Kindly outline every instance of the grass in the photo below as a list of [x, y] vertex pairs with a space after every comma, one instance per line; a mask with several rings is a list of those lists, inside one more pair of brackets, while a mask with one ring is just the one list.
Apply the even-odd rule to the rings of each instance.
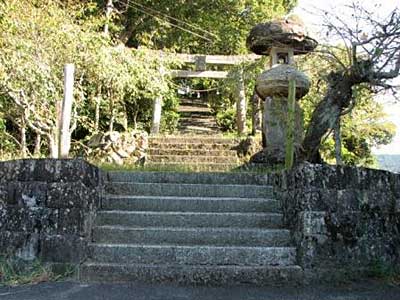
[[372, 278], [385, 280], [400, 286], [400, 271], [398, 267], [387, 263], [377, 259], [377, 260], [372, 262], [369, 267], [367, 271], [367, 275]]
[[36, 260], [29, 262], [3, 255], [0, 258], [0, 285], [13, 286], [28, 284], [36, 284], [44, 282], [57, 281], [72, 275], [73, 271], [71, 268], [66, 268], [62, 274], [53, 272], [51, 266], [43, 264], [40, 260]]

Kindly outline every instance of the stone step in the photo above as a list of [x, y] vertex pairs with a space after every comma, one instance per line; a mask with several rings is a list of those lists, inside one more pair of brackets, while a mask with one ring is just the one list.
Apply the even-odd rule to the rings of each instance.
[[250, 284], [266, 286], [267, 285], [296, 285], [303, 282], [303, 270], [298, 266], [232, 266], [228, 265], [224, 266], [179, 265], [159, 265], [135, 264], [89, 263], [81, 264], [80, 271], [80, 280], [86, 282], [162, 282], [160, 283], [173, 282], [176, 284], [215, 285], [235, 285]]
[[185, 134], [193, 134], [200, 133], [204, 135], [205, 134], [212, 136], [213, 135], [217, 132], [218, 132], [219, 129], [215, 128], [205, 128], [204, 126], [200, 128], [199, 127], [187, 126], [183, 126], [178, 127], [178, 129], [179, 132]]
[[[218, 129], [218, 125], [217, 125], [216, 121], [211, 118], [207, 118], [203, 117], [199, 118], [200, 117], [190, 117], [188, 118], [187, 117], [180, 119], [178, 126], [179, 125], [180, 127], [185, 126], [202, 126], [206, 128], [212, 127]], [[198, 134], [201, 135], [201, 133]]]
[[178, 109], [179, 114], [180, 113], [185, 112], [189, 113], [192, 112], [196, 113], [199, 112], [204, 112], [211, 115], [211, 113], [210, 109], [206, 106], [199, 106], [187, 104], [183, 105], [180, 105]]
[[184, 197], [188, 196], [195, 197], [226, 197], [249, 198], [271, 198], [273, 194], [272, 186], [252, 185], [253, 186], [233, 184], [232, 185], [208, 184], [193, 184], [171, 183], [143, 183], [121, 182], [105, 182], [105, 191], [110, 194], [125, 195], [159, 196], [180, 196]]
[[186, 149], [188, 150], [182, 149], [170, 149], [150, 148], [147, 152], [150, 156], [155, 155], [169, 155], [176, 156], [180, 155], [185, 156], [212, 156], [217, 157], [215, 156], [231, 157], [236, 158], [238, 153], [234, 150], [209, 150]]
[[195, 117], [192, 116], [188, 117], [181, 117], [179, 121], [179, 125], [186, 124], [194, 124], [194, 123], [210, 125], [216, 125], [216, 122], [214, 117], [208, 116], [197, 116]]
[[211, 227], [216, 228], [220, 227], [239, 228], [269, 228], [273, 229], [282, 227], [282, 214], [276, 213], [247, 213], [237, 212], [233, 213], [199, 212], [156, 212], [146, 211], [142, 212], [134, 211], [122, 211], [99, 211], [96, 218], [96, 223], [98, 226], [107, 225], [113, 225], [133, 227], [189, 227], [198, 228]]
[[180, 105], [185, 104], [190, 104], [202, 106], [208, 106], [208, 103], [206, 99], [200, 98], [184, 98], [179, 100]]
[[218, 143], [214, 144], [210, 143], [202, 143], [195, 140], [195, 137], [192, 143], [174, 143], [154, 142], [154, 141], [150, 143], [150, 148], [164, 149], [183, 150], [191, 150], [189, 149], [198, 150], [234, 150], [236, 151], [237, 144], [233, 143], [224, 143], [226, 144]]
[[296, 250], [294, 247], [228, 247], [206, 246], [188, 246], [166, 245], [148, 245], [126, 244], [93, 244], [89, 246], [90, 250], [91, 256], [96, 262], [107, 263], [144, 264], [200, 265], [218, 265], [259, 266], [286, 266], [295, 264]]
[[176, 136], [163, 136], [159, 137], [150, 137], [149, 140], [149, 144], [152, 145], [155, 143], [162, 144], [166, 143], [171, 144], [180, 144], [184, 143], [195, 144], [214, 144], [231, 145], [235, 145], [239, 142], [237, 140], [230, 138], [203, 136], [180, 136], [182, 137]]
[[254, 173], [239, 172], [215, 173], [211, 172], [205, 173], [196, 173], [164, 172], [128, 172], [118, 171], [110, 172], [112, 171], [106, 173], [105, 181], [118, 182], [154, 183], [175, 183], [198, 184], [231, 184], [254, 185], [267, 185], [268, 180], [268, 176]]
[[290, 245], [290, 236], [288, 230], [280, 229], [262, 229], [216, 228], [184, 228], [152, 227], [141, 228], [118, 226], [96, 226], [93, 231], [93, 239], [96, 243], [119, 244], [125, 244], [134, 242], [135, 244], [168, 245], [202, 245], [225, 246], [255, 246], [278, 247], [285, 247]]
[[187, 162], [190, 163], [198, 163], [196, 162], [205, 163], [218, 163], [222, 164], [227, 163], [237, 163], [238, 160], [237, 157], [227, 156], [201, 156], [197, 155], [193, 156], [185, 155], [148, 155], [147, 157], [147, 161], [154, 162], [179, 162], [182, 164]]
[[148, 211], [169, 211], [192, 212], [280, 212], [280, 205], [279, 201], [268, 199], [268, 200], [253, 198], [211, 198], [189, 197], [172, 197], [136, 196], [117, 196], [107, 195], [102, 202], [102, 208], [106, 210]]
[[[207, 131], [213, 131], [218, 132], [219, 128], [219, 127], [214, 124], [211, 124], [207, 122], [192, 121], [190, 122], [182, 122], [178, 125], [178, 129], [180, 130], [184, 129], [198, 131], [199, 134], [204, 134], [202, 133], [203, 131], [205, 132], [203, 133], [208, 135]], [[181, 131], [179, 132], [182, 133]]]
[[151, 170], [158, 171], [163, 171], [168, 172], [172, 171], [189, 172], [230, 172], [237, 169], [240, 165], [239, 164], [227, 163], [222, 164], [220, 163], [187, 163], [183, 164], [178, 162], [146, 162], [146, 168]]
[[198, 110], [190, 110], [188, 111], [179, 111], [180, 117], [186, 118], [190, 118], [194, 119], [199, 118], [208, 118], [213, 119], [215, 118], [213, 114], [210, 111], [206, 110], [202, 111]]

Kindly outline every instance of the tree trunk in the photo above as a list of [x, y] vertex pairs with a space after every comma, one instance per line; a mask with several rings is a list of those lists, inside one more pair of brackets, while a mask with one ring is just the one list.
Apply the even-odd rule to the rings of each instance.
[[237, 88], [237, 97], [236, 101], [237, 115], [237, 126], [238, 134], [240, 135], [246, 133], [246, 103], [245, 88], [243, 76], [243, 70], [240, 70], [239, 81], [238, 79]]
[[257, 133], [262, 131], [262, 103], [261, 99], [257, 94], [255, 89], [251, 98], [252, 112], [252, 135], [256, 135]]
[[59, 158], [58, 145], [57, 139], [53, 137], [50, 133], [48, 136], [49, 145], [50, 157], [55, 159]]
[[341, 136], [341, 121], [339, 116], [335, 125], [334, 130], [335, 151], [336, 164], [339, 165], [343, 165], [342, 153], [341, 149], [342, 145]]
[[95, 131], [96, 133], [99, 132], [100, 115], [100, 105], [101, 100], [100, 96], [98, 96], [96, 97], [95, 110]]
[[115, 116], [114, 103], [112, 96], [108, 95], [110, 100], [110, 116], [111, 114], [110, 119], [109, 128], [109, 132], [112, 132], [114, 127]]
[[299, 155], [300, 161], [308, 161], [314, 163], [321, 163], [319, 152], [319, 150], [322, 139], [327, 132], [334, 127], [343, 110], [347, 108], [350, 105], [352, 96], [352, 87], [354, 83], [351, 79], [339, 74], [331, 74], [328, 79], [328, 90], [323, 100], [318, 105], [314, 111], [302, 145], [302, 149]]
[[37, 132], [36, 135], [35, 139], [34, 154], [35, 157], [40, 157], [41, 151], [41, 134]]
[[25, 122], [22, 122], [22, 124], [20, 128], [20, 145], [21, 157], [26, 159], [28, 151], [27, 147], [26, 132], [26, 126]]
[[106, 23], [104, 27], [104, 31], [103, 31], [105, 35], [109, 35], [109, 24], [111, 17], [111, 16], [113, 9], [113, 0], [107, 0], [106, 9]]

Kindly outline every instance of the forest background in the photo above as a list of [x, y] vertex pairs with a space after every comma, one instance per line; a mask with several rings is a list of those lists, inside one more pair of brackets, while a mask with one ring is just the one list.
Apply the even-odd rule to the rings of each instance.
[[[150, 130], [153, 99], [163, 97], [162, 133], [172, 133], [177, 129], [179, 121], [179, 101], [178, 88], [189, 86], [193, 89], [217, 88], [200, 96], [210, 105], [221, 127], [227, 132], [235, 132], [235, 73], [244, 68], [247, 99], [253, 94], [255, 79], [267, 63], [266, 58], [254, 63], [246, 63], [232, 69], [230, 79], [216, 81], [208, 79], [182, 80], [165, 77], [160, 72], [160, 68], [171, 69], [179, 67], [179, 63], [169, 56], [161, 57], [145, 49], [161, 50], [169, 52], [232, 55], [248, 53], [245, 42], [250, 29], [255, 25], [290, 13], [296, 5], [296, 0], [252, 0], [180, 1], [114, 0], [110, 18], [106, 18], [107, 2], [100, 0], [96, 1], [18, 0], [0, 0], [0, 158], [5, 159], [21, 157], [44, 157], [55, 156], [57, 145], [57, 121], [58, 107], [63, 94], [63, 65], [72, 62], [76, 67], [72, 135], [73, 155], [85, 156], [87, 144], [92, 136], [100, 132]], [[341, 131], [343, 160], [348, 165], [375, 166], [376, 160], [372, 153], [372, 147], [390, 143], [395, 133], [395, 125], [388, 121], [381, 104], [374, 100], [368, 86], [361, 86], [357, 92], [357, 103], [351, 113], [343, 117]], [[309, 75], [313, 84], [310, 92], [301, 102], [304, 112], [306, 126], [315, 107], [322, 97], [326, 87], [323, 79], [335, 66], [311, 54], [298, 61], [299, 68]], [[327, 135], [321, 148], [325, 161], [334, 162], [335, 155], [333, 135]], [[104, 34], [104, 27], [108, 27], [108, 34]], [[247, 118], [251, 123], [251, 110]]]

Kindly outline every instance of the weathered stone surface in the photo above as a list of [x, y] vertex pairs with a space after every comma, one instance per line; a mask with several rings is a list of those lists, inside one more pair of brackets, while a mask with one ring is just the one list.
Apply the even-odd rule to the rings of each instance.
[[53, 183], [48, 185], [48, 194], [46, 206], [53, 208], [81, 208], [88, 209], [90, 205], [96, 203], [97, 197], [97, 192], [95, 188], [90, 188], [85, 185], [81, 182], [65, 182], [61, 183]]
[[[0, 162], [0, 253], [6, 253], [13, 254], [21, 258], [30, 260], [40, 256], [44, 261], [58, 259], [62, 262], [77, 262], [75, 255], [82, 257], [85, 248], [85, 244], [90, 238], [93, 219], [100, 202], [100, 190], [101, 176], [98, 169], [82, 160], [63, 160], [42, 159], [38, 160], [20, 160], [5, 162]], [[65, 257], [60, 254], [67, 253]]]
[[302, 72], [296, 69], [294, 66], [286, 64], [281, 64], [265, 71], [259, 75], [256, 81], [256, 86], [255, 88], [258, 95], [263, 99], [270, 97], [278, 96], [286, 98], [288, 97], [289, 85], [289, 80], [294, 79], [296, 83], [296, 99], [300, 99], [307, 94], [310, 88], [310, 81], [306, 75]]
[[15, 191], [14, 194], [15, 201], [21, 207], [44, 207], [46, 202], [47, 194], [47, 184], [43, 182], [20, 182], [12, 184]]
[[[275, 96], [276, 97], [266, 97], [264, 104], [264, 122], [263, 130], [265, 138], [265, 145], [264, 149], [255, 154], [251, 159], [252, 163], [268, 165], [269, 166], [275, 166], [280, 164], [284, 164], [286, 153], [286, 149], [288, 121], [288, 103], [287, 98]], [[303, 136], [302, 110], [297, 102], [295, 105], [295, 136], [294, 144], [296, 149], [300, 147]]]
[[12, 255], [16, 254], [17, 250], [23, 248], [24, 244], [29, 238], [30, 234], [25, 232], [10, 231], [0, 230], [0, 253], [8, 254]]
[[21, 169], [20, 166], [23, 162], [23, 160], [17, 160], [15, 161], [4, 161], [0, 162], [0, 183], [6, 183], [19, 180], [20, 172]]
[[87, 240], [85, 238], [74, 235], [62, 234], [64, 235], [42, 235], [40, 238], [41, 249], [40, 256], [41, 259], [48, 262], [67, 263], [80, 263], [86, 259]]
[[68, 208], [64, 209], [60, 209], [59, 212], [59, 220], [58, 233], [61, 234], [67, 234], [84, 235], [83, 233], [84, 213], [82, 209], [76, 208]]
[[247, 39], [247, 47], [256, 54], [264, 55], [268, 55], [272, 47], [289, 48], [293, 48], [295, 54], [305, 54], [315, 49], [317, 45], [316, 41], [310, 37], [309, 37], [304, 24], [300, 18], [294, 15], [292, 15], [285, 18], [265, 23], [259, 24], [252, 28]]
[[115, 132], [100, 133], [96, 134], [89, 140], [88, 145], [91, 149], [90, 157], [94, 158], [103, 162], [114, 163], [121, 165], [125, 163], [134, 163], [138, 164], [145, 160], [148, 147], [148, 134], [144, 131], [129, 131], [121, 133], [113, 131]]
[[314, 280], [321, 276], [326, 279], [345, 272], [359, 272], [364, 275], [372, 265], [377, 263], [392, 267], [399, 266], [400, 258], [400, 215], [397, 209], [398, 183], [400, 175], [384, 171], [361, 168], [305, 164], [288, 171], [277, 174], [276, 184], [281, 190], [281, 198], [284, 214], [284, 222], [291, 230], [298, 249], [298, 257], [301, 265], [305, 270], [305, 274]]
[[16, 204], [15, 191], [14, 184], [9, 184], [3, 183], [5, 184], [0, 184], [0, 203], [11, 204]]

